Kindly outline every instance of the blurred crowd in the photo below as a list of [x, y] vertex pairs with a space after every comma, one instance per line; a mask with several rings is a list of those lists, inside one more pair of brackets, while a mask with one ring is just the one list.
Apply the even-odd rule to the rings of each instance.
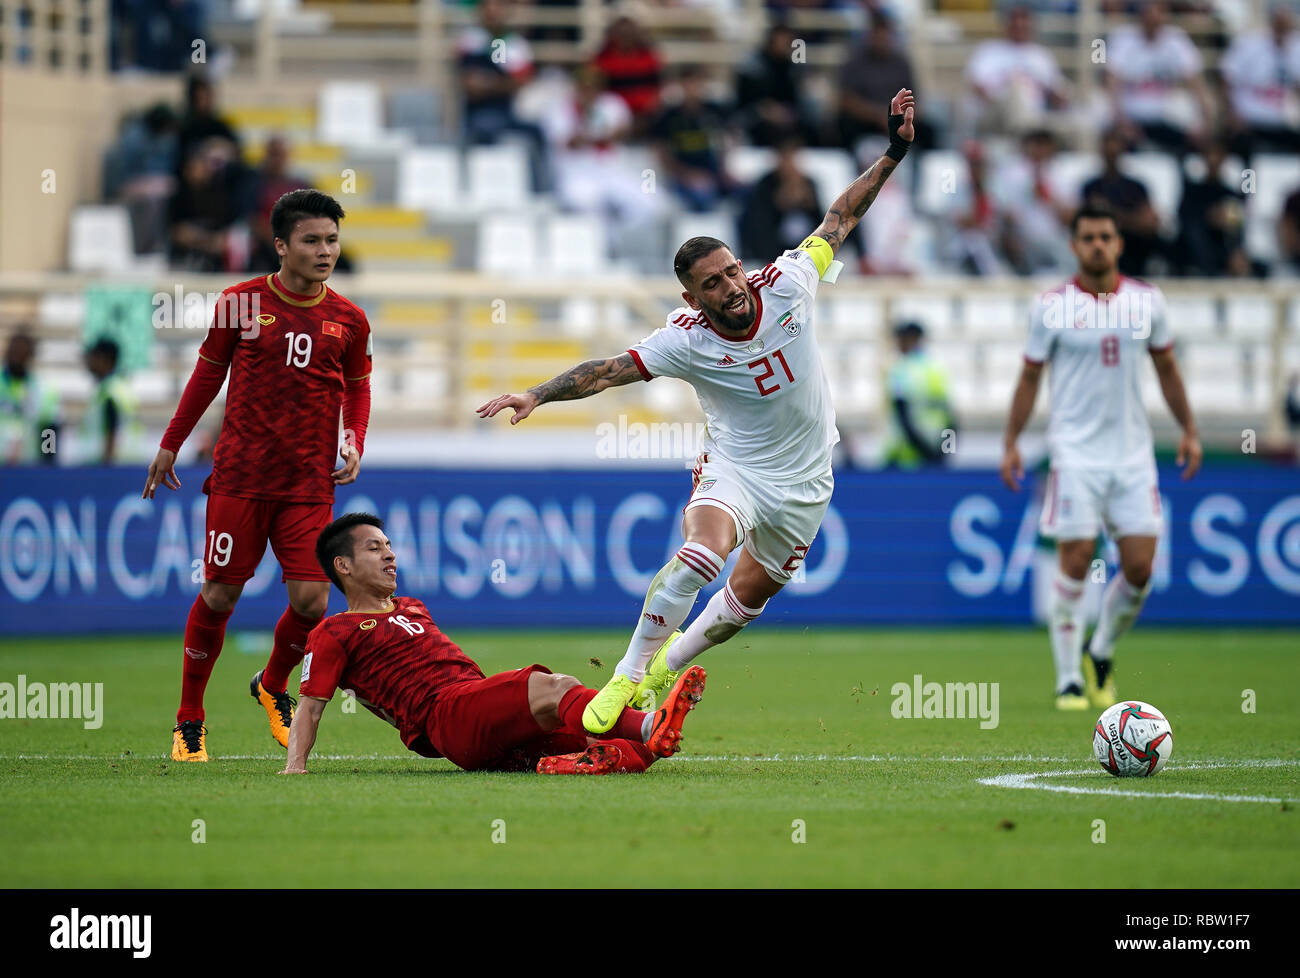
[[[926, 195], [913, 165], [882, 196], [855, 244], [864, 273], [956, 272], [977, 275], [1046, 273], [1068, 267], [1068, 216], [1080, 203], [1106, 201], [1124, 217], [1125, 273], [1231, 277], [1300, 272], [1300, 185], [1287, 187], [1269, 255], [1251, 254], [1246, 222], [1252, 160], [1260, 153], [1300, 153], [1300, 33], [1291, 3], [1272, 3], [1262, 30], [1211, 30], [1207, 60], [1175, 18], [1188, 12], [1214, 16], [1221, 4], [1105, 0], [1106, 11], [1132, 17], [1093, 47], [1098, 80], [1091, 101], [1067, 81], [1053, 52], [1039, 40], [1038, 13], [1072, 13], [1077, 4], [1060, 0], [998, 6], [1003, 35], [973, 46], [959, 93], [932, 97], [911, 62], [894, 5], [886, 0], [767, 0], [777, 15], [763, 42], [735, 70], [666, 64], [658, 40], [631, 14], [614, 15], [591, 58], [568, 73], [536, 64], [531, 44], [565, 36], [567, 28], [520, 29], [512, 0], [478, 0], [475, 23], [456, 40], [464, 145], [519, 141], [529, 150], [533, 188], [569, 210], [600, 214], [615, 237], [635, 235], [662, 212], [662, 201], [644, 191], [645, 170], [630, 164], [621, 146], [650, 150], [674, 210], [734, 216], [741, 257], [761, 261], [795, 243], [829, 205], [800, 161], [802, 147], [847, 149], [865, 166], [886, 139], [889, 100], [900, 87], [919, 93], [918, 149], [948, 149], [954, 164], [940, 195]], [[291, 171], [286, 141], [271, 139], [256, 170], [243, 165], [239, 135], [219, 116], [210, 82], [195, 76], [180, 112], [161, 104], [127, 121], [105, 164], [105, 195], [131, 208], [137, 251], [167, 250], [171, 263], [187, 269], [237, 271], [275, 267], [266, 218], [277, 194], [308, 183]], [[118, 49], [154, 66], [207, 13], [207, 3], [118, 1], [114, 7], [130, 25]], [[866, 27], [851, 39], [842, 66], [829, 74], [804, 62], [814, 32], [796, 32], [778, 15], [794, 9], [856, 9]], [[1171, 219], [1153, 207], [1153, 190], [1125, 161], [1133, 152], [1162, 154], [1177, 163], [1178, 205]], [[767, 173], [737, 178], [729, 158], [743, 146], [772, 148], [775, 160]], [[927, 249], [900, 247], [900, 233], [920, 221], [934, 228]], [[1082, 178], [1061, 157], [1095, 152], [1094, 175]], [[937, 0], [938, 10], [992, 8], [978, 0]]]

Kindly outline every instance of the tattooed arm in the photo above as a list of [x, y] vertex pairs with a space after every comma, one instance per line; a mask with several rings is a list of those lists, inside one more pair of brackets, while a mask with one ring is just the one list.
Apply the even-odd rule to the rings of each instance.
[[479, 407], [476, 413], [482, 418], [490, 418], [508, 406], [514, 409], [511, 425], [523, 420], [538, 406], [549, 401], [581, 399], [612, 387], [625, 385], [644, 378], [630, 354], [625, 353], [614, 358], [585, 361], [552, 379], [536, 386], [521, 395], [503, 394]]
[[[899, 163], [888, 155], [883, 155], [853, 182], [833, 203], [813, 235], [827, 241], [833, 252], [838, 251], [847, 236], [859, 222], [876, 198], [885, 181]], [[914, 137], [915, 100], [910, 90], [902, 89], [890, 103], [890, 114], [905, 117], [897, 132], [900, 138], [909, 144]]]

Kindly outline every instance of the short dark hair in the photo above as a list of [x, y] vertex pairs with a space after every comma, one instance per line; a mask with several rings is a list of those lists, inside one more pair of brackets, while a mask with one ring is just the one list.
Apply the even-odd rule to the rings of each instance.
[[1107, 206], [1095, 203], [1086, 203], [1075, 211], [1070, 223], [1070, 228], [1072, 237], [1077, 235], [1080, 221], [1084, 219], [1109, 219], [1114, 225], [1118, 234], [1119, 229], [1118, 221], [1113, 210]]
[[697, 236], [689, 239], [679, 248], [674, 258], [673, 267], [675, 273], [680, 282], [689, 288], [692, 283], [690, 271], [696, 261], [720, 249], [727, 249], [728, 245], [716, 238], [707, 236]]
[[330, 523], [318, 536], [315, 551], [318, 562], [331, 581], [340, 591], [344, 590], [342, 582], [334, 568], [334, 559], [338, 556], [345, 556], [350, 558], [354, 555], [353, 528], [365, 525], [384, 530], [384, 521], [373, 513], [355, 512], [346, 514]]
[[337, 224], [344, 218], [345, 212], [336, 199], [318, 190], [307, 188], [289, 191], [281, 196], [272, 208], [270, 220], [273, 237], [288, 241], [295, 225], [300, 220], [318, 217], [326, 217], [332, 219]]
[[111, 361], [111, 365], [115, 369], [119, 361], [120, 355], [120, 347], [116, 341], [107, 337], [101, 337], [85, 349], [86, 356], [102, 355]]

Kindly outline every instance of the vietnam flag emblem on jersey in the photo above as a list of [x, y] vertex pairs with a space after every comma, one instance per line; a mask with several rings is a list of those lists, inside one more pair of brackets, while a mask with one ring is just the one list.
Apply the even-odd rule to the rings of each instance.
[[328, 321], [322, 321], [322, 334], [337, 337], [342, 337], [342, 327], [339, 323]]

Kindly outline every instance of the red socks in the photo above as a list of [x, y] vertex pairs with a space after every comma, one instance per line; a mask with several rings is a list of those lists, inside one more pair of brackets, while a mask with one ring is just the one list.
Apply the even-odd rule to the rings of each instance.
[[[582, 723], [582, 714], [588, 702], [597, 695], [598, 691], [580, 686], [576, 686], [566, 692], [559, 704], [558, 711], [562, 729], [581, 732], [585, 730]], [[637, 744], [643, 744], [642, 729], [646, 713], [630, 708], [624, 709], [616, 721], [614, 726], [604, 737], [608, 739], [625, 739]]]
[[213, 611], [199, 594], [191, 608], [185, 628], [181, 703], [177, 715], [177, 723], [204, 718], [203, 695], [214, 665], [221, 651], [227, 622], [231, 613]]
[[281, 693], [286, 691], [289, 674], [293, 668], [301, 662], [305, 654], [305, 646], [308, 635], [321, 618], [306, 618], [294, 610], [292, 606], [288, 606], [276, 626], [272, 652], [262, 676], [262, 685], [269, 693]]

